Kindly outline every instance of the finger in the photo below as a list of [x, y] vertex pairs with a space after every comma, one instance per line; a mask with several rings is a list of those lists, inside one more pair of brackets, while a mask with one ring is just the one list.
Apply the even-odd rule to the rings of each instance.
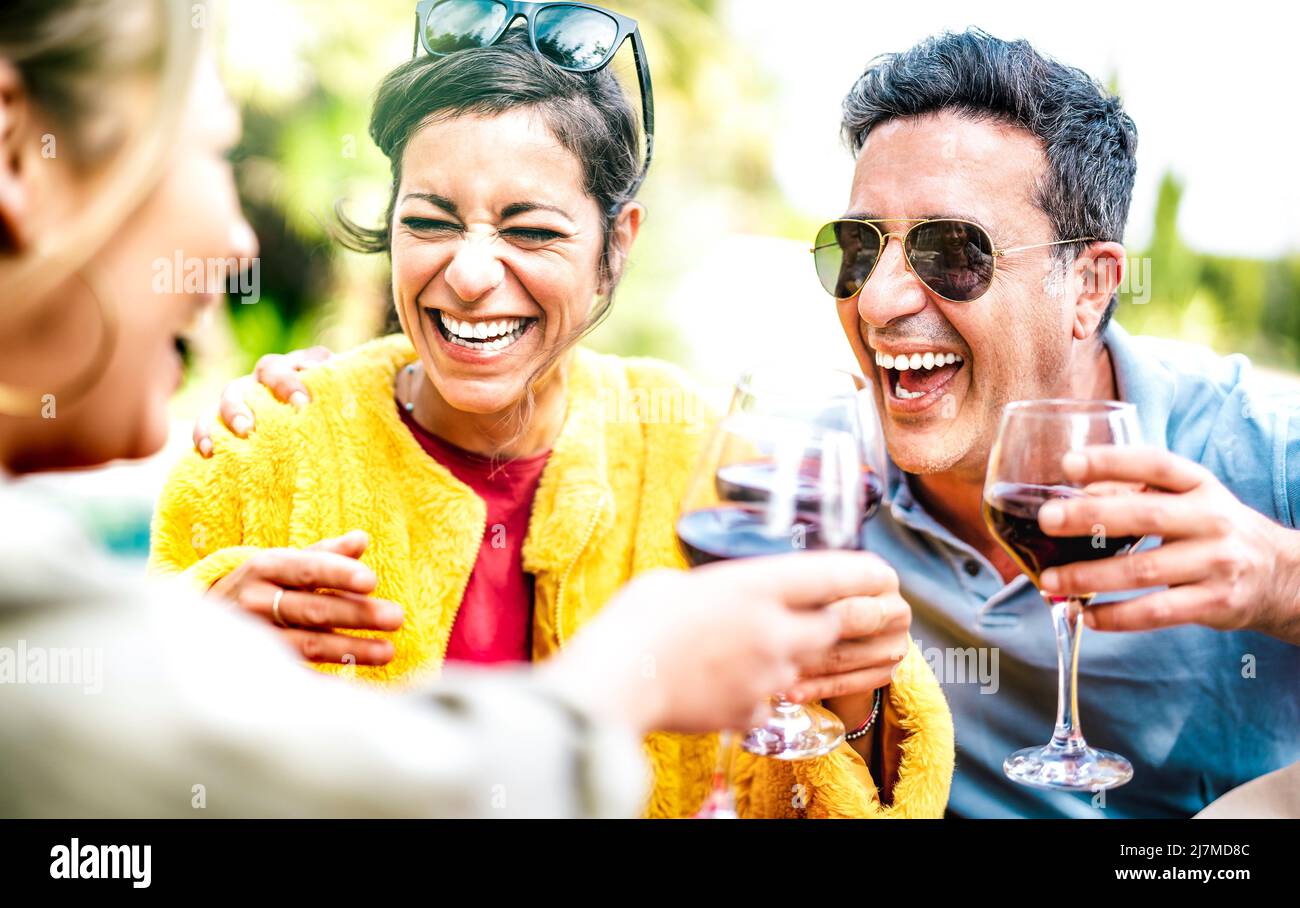
[[911, 621], [911, 610], [905, 600], [896, 595], [874, 597], [850, 597], [831, 604], [830, 608], [839, 612], [841, 619], [841, 638], [848, 639], [866, 637], [909, 626]]
[[265, 581], [253, 581], [240, 597], [241, 605], [249, 612], [275, 625], [275, 598], [280, 593], [279, 618], [284, 624], [313, 629], [342, 628], [391, 631], [399, 628], [404, 620], [404, 611], [394, 602], [344, 592], [320, 593], [286, 589]]
[[202, 456], [206, 458], [211, 457], [213, 450], [211, 417], [202, 413], [196, 418], [192, 432], [192, 439], [195, 450]]
[[228, 383], [222, 391], [219, 407], [220, 420], [235, 434], [240, 437], [247, 437], [254, 427], [254, 419], [252, 411], [246, 403], [246, 397], [254, 385], [253, 380], [247, 375]]
[[719, 597], [749, 596], [780, 602], [790, 609], [819, 608], [833, 601], [855, 596], [875, 596], [898, 591], [898, 576], [886, 562], [871, 553], [839, 551], [814, 551], [788, 555], [769, 556], [716, 563], [695, 569], [692, 574], [715, 586]]
[[295, 350], [288, 354], [267, 354], [257, 361], [253, 374], [278, 400], [299, 407], [311, 400], [311, 393], [297, 373], [333, 357], [328, 347], [317, 346], [307, 350]]
[[1163, 449], [1151, 447], [1112, 445], [1095, 445], [1068, 452], [1063, 456], [1062, 467], [1068, 479], [1077, 482], [1112, 480], [1141, 483], [1175, 493], [1190, 491], [1203, 483], [1210, 474], [1203, 467]]
[[801, 681], [785, 693], [786, 697], [792, 701], [801, 703], [873, 691], [890, 683], [892, 676], [893, 666], [862, 670]]
[[377, 584], [377, 579], [370, 569], [358, 561], [333, 552], [281, 549], [257, 553], [247, 562], [254, 576], [284, 588], [327, 589], [366, 594], [370, 593]]
[[328, 551], [355, 559], [360, 557], [364, 552], [369, 542], [368, 534], [361, 530], [354, 530], [337, 537], [321, 540], [307, 547], [308, 551]]
[[1208, 577], [1214, 561], [1216, 543], [1196, 540], [1166, 543], [1155, 549], [1107, 558], [1092, 562], [1081, 562], [1049, 569], [1040, 576], [1040, 583], [1045, 592], [1074, 596], [1113, 591], [1140, 589], [1155, 586], [1173, 586], [1198, 582]]
[[791, 660], [797, 664], [804, 664], [824, 655], [840, 638], [840, 620], [838, 615], [828, 610], [782, 613], [783, 621], [778, 621], [779, 637]]
[[1096, 536], [1103, 534], [1110, 537], [1156, 535], [1167, 539], [1199, 535], [1218, 524], [1208, 518], [1203, 504], [1185, 495], [1149, 492], [1130, 495], [1110, 496], [1088, 496], [1054, 499], [1043, 504], [1038, 513], [1039, 526], [1050, 536]]
[[[347, 593], [317, 593], [286, 589], [281, 599], [279, 612], [282, 620], [289, 625], [311, 629], [343, 628], [390, 631], [400, 629], [404, 616], [403, 610], [395, 602]], [[274, 598], [265, 608], [269, 618]]]
[[[277, 399], [286, 403], [291, 401], [304, 403], [310, 398], [307, 390], [298, 373], [297, 360], [290, 355], [268, 354], [259, 359], [254, 372], [255, 378], [262, 384], [268, 387]], [[293, 398], [297, 394], [301, 398]]]
[[317, 345], [312, 347], [293, 351], [287, 355], [295, 368], [301, 370], [330, 360], [334, 356], [333, 351], [323, 345]]
[[320, 631], [291, 628], [281, 631], [290, 642], [308, 661], [320, 663], [334, 663], [364, 665], [384, 665], [391, 661], [395, 654], [394, 646], [390, 641], [357, 637]]
[[1214, 609], [1215, 597], [1205, 585], [1194, 584], [1148, 594], [1129, 601], [1088, 606], [1084, 611], [1084, 622], [1090, 628], [1101, 631], [1141, 631], [1192, 623], [1227, 629], [1237, 625], [1228, 623], [1229, 616], [1235, 613]]
[[828, 650], [817, 654], [817, 658], [801, 664], [801, 677], [806, 680], [875, 668], [886, 668], [891, 670], [906, 654], [908, 637], [904, 634], [892, 634], [887, 636], [877, 636], [867, 640], [842, 640]]

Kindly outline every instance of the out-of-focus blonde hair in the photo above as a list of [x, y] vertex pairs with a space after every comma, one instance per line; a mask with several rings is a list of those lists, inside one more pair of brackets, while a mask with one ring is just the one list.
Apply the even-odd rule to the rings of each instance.
[[[51, 138], [57, 155], [78, 170], [102, 177], [101, 189], [68, 227], [11, 259], [0, 295], [0, 328], [34, 312], [32, 307], [84, 265], [106, 242], [154, 187], [178, 129], [205, 29], [213, 27], [214, 3], [183, 0], [6, 0], [0, 10], [0, 57], [18, 69], [31, 101], [57, 131]], [[138, 84], [155, 85], [149, 114], [140, 127], [126, 128], [132, 88]]]

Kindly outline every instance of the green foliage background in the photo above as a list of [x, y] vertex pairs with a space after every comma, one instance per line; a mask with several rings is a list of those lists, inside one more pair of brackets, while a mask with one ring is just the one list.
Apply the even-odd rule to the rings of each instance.
[[[382, 330], [389, 313], [386, 261], [341, 252], [329, 237], [331, 207], [341, 198], [357, 220], [377, 219], [387, 198], [388, 166], [366, 135], [371, 92], [386, 71], [410, 55], [414, 4], [408, 0], [364, 3], [311, 0], [230, 0], [225, 18], [222, 46], [225, 76], [244, 112], [245, 136], [234, 157], [242, 197], [261, 242], [261, 301], [256, 305], [229, 304], [180, 404], [182, 414], [213, 398], [216, 386], [250, 367], [260, 354], [321, 342], [343, 350]], [[737, 230], [803, 239], [817, 226], [796, 215], [772, 176], [771, 137], [777, 128], [764, 102], [773, 94], [770, 78], [726, 32], [720, 11], [726, 0], [620, 0], [617, 8], [640, 21], [653, 65], [657, 122], [656, 162], [641, 196], [649, 214], [610, 318], [591, 339], [602, 349], [680, 359], [680, 327], [661, 315], [661, 306], [693, 252], [714, 236]], [[1155, 217], [1150, 246], [1131, 254], [1150, 259], [1150, 301], [1138, 303], [1128, 293], [1117, 316], [1130, 330], [1201, 341], [1222, 351], [1241, 350], [1269, 366], [1300, 368], [1300, 253], [1271, 260], [1221, 257], [1188, 248], [1177, 232], [1177, 213], [1184, 186], [1170, 173], [1162, 180], [1156, 212], [1132, 211], [1131, 220]], [[614, 65], [633, 93], [637, 91], [630, 47], [625, 45]], [[261, 34], [269, 15], [277, 34]]]

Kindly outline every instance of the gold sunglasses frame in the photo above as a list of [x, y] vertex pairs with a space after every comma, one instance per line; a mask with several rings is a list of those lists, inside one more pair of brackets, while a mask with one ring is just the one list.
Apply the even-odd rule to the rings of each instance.
[[[1063, 245], [1079, 242], [1096, 242], [1096, 237], [1084, 237], [1022, 246], [999, 250], [994, 245], [992, 236], [984, 227], [976, 222], [960, 218], [887, 218], [867, 219], [839, 218], [828, 222], [817, 230], [818, 235], [829, 226], [842, 223], [863, 224], [870, 226], [877, 234], [880, 239], [877, 256], [858, 290], [846, 297], [838, 297], [830, 293], [837, 303], [850, 300], [859, 295], [862, 289], [873, 275], [885, 251], [890, 237], [898, 238], [902, 247], [905, 266], [927, 290], [944, 301], [958, 304], [975, 302], [991, 289], [997, 268], [997, 260], [1002, 256], [1032, 249]], [[920, 226], [936, 222], [967, 224], [977, 229], [988, 239], [993, 265], [987, 285], [978, 295], [966, 300], [954, 300], [939, 293], [917, 274], [907, 254], [907, 237]], [[908, 223], [912, 225], [902, 233], [882, 231], [877, 225], [886, 223]], [[809, 251], [815, 256], [816, 251], [834, 244], [812, 245]]]

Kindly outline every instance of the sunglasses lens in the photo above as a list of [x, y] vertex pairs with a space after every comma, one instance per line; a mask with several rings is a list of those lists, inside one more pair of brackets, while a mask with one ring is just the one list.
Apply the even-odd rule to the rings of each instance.
[[506, 17], [506, 7], [495, 0], [448, 0], [433, 7], [425, 23], [424, 32], [425, 44], [432, 54], [449, 54], [457, 51], [488, 46], [498, 34]]
[[936, 220], [919, 225], [908, 236], [906, 255], [917, 277], [935, 293], [951, 301], [966, 302], [981, 296], [990, 286], [994, 268], [993, 247], [989, 235], [975, 224], [956, 220]]
[[557, 5], [544, 8], [537, 13], [534, 22], [534, 35], [539, 52], [561, 68], [579, 71], [591, 70], [606, 62], [613, 53], [619, 28], [616, 20], [601, 11], [566, 5]]
[[847, 221], [834, 221], [823, 226], [816, 236], [814, 247], [814, 260], [817, 273], [824, 289], [837, 299], [847, 299], [859, 291], [872, 271], [880, 253], [880, 235], [871, 225]]

